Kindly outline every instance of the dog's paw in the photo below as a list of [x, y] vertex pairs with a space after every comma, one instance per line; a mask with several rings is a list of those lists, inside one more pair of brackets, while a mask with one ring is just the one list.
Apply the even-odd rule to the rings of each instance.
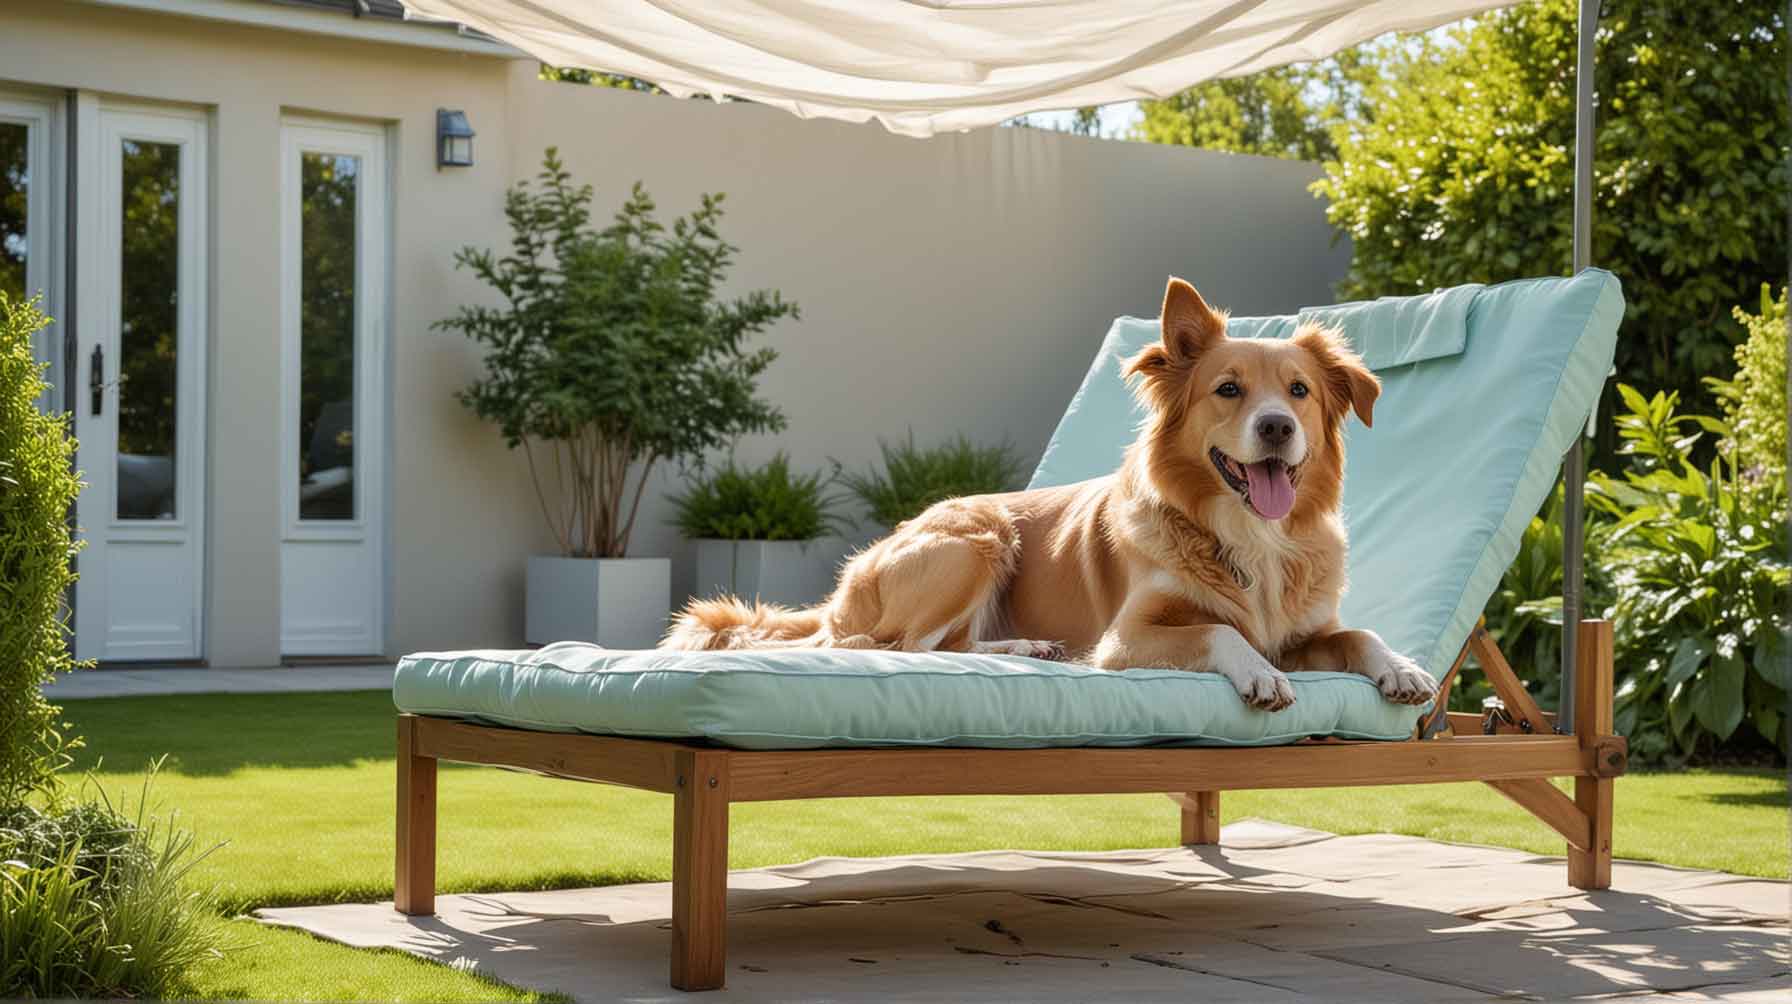
[[1386, 654], [1386, 662], [1375, 680], [1381, 693], [1390, 702], [1409, 705], [1422, 705], [1428, 703], [1436, 696], [1438, 685], [1432, 677], [1411, 660], [1397, 653]]
[[1053, 661], [1065, 661], [1067, 653], [1065, 647], [1061, 642], [1029, 639], [1014, 639], [1010, 640], [977, 642], [973, 647], [973, 651], [983, 654], [1013, 655]]
[[1052, 661], [1068, 661], [1067, 649], [1063, 643], [1055, 641], [1034, 640], [1026, 643], [1033, 647], [1033, 651], [1028, 654], [1035, 658]]
[[1234, 684], [1245, 703], [1254, 708], [1266, 711], [1279, 711], [1292, 705], [1295, 701], [1295, 694], [1288, 678], [1284, 673], [1271, 667], [1266, 666], [1251, 671], [1241, 679], [1235, 679]]

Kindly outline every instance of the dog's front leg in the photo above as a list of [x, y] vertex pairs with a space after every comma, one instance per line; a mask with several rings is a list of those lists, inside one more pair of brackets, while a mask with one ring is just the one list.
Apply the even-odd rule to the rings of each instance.
[[1373, 631], [1335, 628], [1323, 631], [1283, 654], [1281, 665], [1287, 671], [1344, 671], [1364, 676], [1374, 682], [1387, 700], [1400, 704], [1421, 705], [1433, 700], [1437, 691], [1437, 682], [1412, 660], [1393, 650]]
[[1219, 673], [1229, 680], [1246, 703], [1262, 710], [1277, 711], [1294, 703], [1295, 694], [1286, 676], [1269, 663], [1233, 626], [1220, 624], [1181, 626], [1123, 620], [1105, 634], [1094, 652], [1093, 663], [1102, 669], [1162, 668]]

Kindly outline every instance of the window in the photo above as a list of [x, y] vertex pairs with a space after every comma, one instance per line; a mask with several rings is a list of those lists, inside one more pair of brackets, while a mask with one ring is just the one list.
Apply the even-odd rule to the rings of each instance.
[[29, 262], [28, 215], [31, 174], [31, 127], [23, 122], [0, 120], [0, 290], [15, 298], [23, 297], [27, 288], [27, 267]]
[[355, 406], [357, 254], [357, 201], [361, 165], [358, 157], [305, 151], [301, 156], [301, 187], [299, 435], [300, 518], [309, 520], [354, 519], [356, 514]]
[[117, 518], [122, 519], [175, 519], [176, 428], [178, 373], [180, 159], [183, 151], [178, 144], [123, 140], [122, 144], [118, 394]]

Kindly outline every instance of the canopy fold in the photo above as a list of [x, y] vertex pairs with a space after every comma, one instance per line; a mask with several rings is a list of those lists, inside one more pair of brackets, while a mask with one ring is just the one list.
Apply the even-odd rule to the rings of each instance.
[[810, 117], [879, 122], [895, 133], [918, 137], [991, 125], [1025, 113], [1167, 96], [1204, 80], [1249, 74], [1287, 63], [1314, 60], [1389, 31], [1427, 29], [1513, 2], [1509, 0], [402, 0], [411, 14], [467, 24], [554, 66], [586, 68], [645, 79], [680, 97], [702, 94], [746, 99]]

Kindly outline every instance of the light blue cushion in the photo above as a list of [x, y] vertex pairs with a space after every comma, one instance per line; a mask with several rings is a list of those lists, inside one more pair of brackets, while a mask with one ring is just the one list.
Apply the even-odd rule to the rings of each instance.
[[[1365, 678], [1337, 673], [1293, 673], [1296, 704], [1275, 714], [1247, 708], [1220, 675], [1141, 669], [1115, 673], [1016, 657], [862, 651], [618, 652], [568, 642], [536, 651], [424, 653], [400, 661], [393, 696], [400, 710], [541, 730], [705, 739], [746, 749], [907, 744], [1002, 747], [1277, 744], [1315, 735], [1394, 740], [1408, 737], [1422, 709], [1389, 704]], [[1340, 327], [1384, 381], [1373, 430], [1350, 424], [1344, 506], [1351, 537], [1346, 623], [1374, 629], [1437, 675], [1447, 669], [1518, 547], [1523, 528], [1550, 492], [1562, 454], [1587, 419], [1611, 364], [1623, 302], [1615, 277], [1591, 270], [1571, 279], [1540, 279], [1301, 312]], [[1123, 318], [1114, 324], [1034, 475], [1033, 486], [1068, 483], [1113, 472], [1142, 417], [1120, 376], [1120, 361], [1159, 335], [1157, 321]], [[1232, 318], [1229, 331], [1236, 337], [1289, 337], [1298, 320], [1291, 317]]]
[[[1551, 492], [1565, 451], [1588, 420], [1612, 363], [1624, 303], [1618, 280], [1596, 268], [1570, 278], [1537, 279], [1302, 311], [1298, 316], [1230, 319], [1228, 333], [1235, 337], [1290, 337], [1301, 320], [1337, 325], [1383, 381], [1372, 430], [1351, 419], [1347, 425], [1347, 468], [1343, 504], [1350, 537], [1349, 582], [1341, 614], [1348, 625], [1370, 628], [1439, 677], [1446, 672], [1515, 555], [1524, 529]], [[1042, 458], [1030, 486], [1064, 485], [1115, 471], [1143, 416], [1120, 375], [1122, 361], [1160, 336], [1158, 321], [1124, 317], [1115, 322]]]
[[646, 737], [699, 738], [742, 749], [783, 749], [878, 745], [1018, 748], [1057, 746], [1273, 745], [1322, 734], [1361, 739], [1410, 738], [1421, 709], [1388, 703], [1365, 678], [1339, 673], [1293, 673], [1296, 704], [1275, 714], [1243, 706], [1230, 683], [1220, 675], [1140, 668], [1117, 673], [1026, 658], [952, 654], [825, 650], [757, 652], [612, 651], [571, 641], [536, 650], [427, 653], [408, 656], [397, 667], [393, 697], [399, 709], [418, 714], [457, 717], [534, 730]]

